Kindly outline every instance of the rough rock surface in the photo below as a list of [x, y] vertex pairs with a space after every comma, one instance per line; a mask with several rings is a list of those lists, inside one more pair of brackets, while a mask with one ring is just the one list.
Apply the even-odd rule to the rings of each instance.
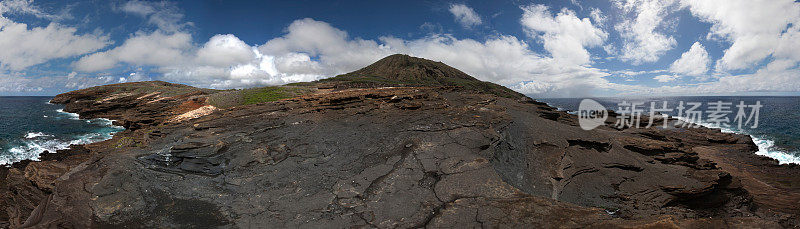
[[[66, 109], [87, 118], [102, 117], [113, 119], [128, 128], [110, 140], [52, 154], [45, 154], [40, 162], [24, 162], [0, 170], [4, 182], [0, 183], [0, 221], [11, 227], [237, 227], [248, 228], [301, 227], [404, 227], [611, 227], [792, 227], [798, 225], [798, 169], [753, 155], [756, 148], [749, 137], [708, 129], [658, 128], [617, 130], [606, 126], [588, 132], [579, 128], [575, 117], [525, 97], [508, 98], [458, 87], [406, 87], [351, 89], [314, 93], [287, 100], [215, 110], [209, 114], [173, 121], [175, 117], [204, 106], [204, 95], [215, 92], [160, 82], [146, 82], [90, 88], [60, 95], [52, 101], [66, 104]], [[147, 90], [158, 84], [161, 90]]]

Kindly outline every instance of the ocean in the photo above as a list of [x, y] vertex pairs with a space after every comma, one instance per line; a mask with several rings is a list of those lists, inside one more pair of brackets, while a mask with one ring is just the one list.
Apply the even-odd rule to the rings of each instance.
[[[655, 102], [657, 110], [663, 107], [663, 102], [667, 101], [667, 109], [674, 109], [670, 112], [661, 112], [677, 117], [678, 113], [677, 108], [681, 101], [685, 102], [683, 106], [689, 108], [688, 103], [699, 103], [703, 105], [697, 109], [704, 113], [699, 123], [708, 127], [719, 128], [723, 131], [750, 135], [759, 147], [757, 154], [770, 157], [778, 160], [783, 164], [791, 163], [800, 164], [800, 97], [734, 96], [714, 96], [692, 97], [619, 97], [589, 98], [598, 102], [607, 109], [619, 111], [621, 102], [644, 104], [643, 110], [649, 114], [650, 102]], [[742, 129], [738, 128], [738, 122], [735, 122], [739, 108], [735, 107], [744, 101], [744, 105], [754, 105], [758, 102], [762, 105], [758, 113], [758, 126], [752, 129], [755, 116], [748, 125], [742, 125]], [[728, 118], [730, 126], [721, 125], [710, 122], [709, 115], [717, 109], [710, 109], [709, 105], [714, 105], [720, 101], [731, 104], [729, 109], [733, 112], [719, 118]], [[536, 99], [560, 109], [570, 111], [577, 111], [582, 98], [552, 98], [548, 99]], [[745, 108], [745, 113], [749, 118], [752, 108]], [[747, 119], [742, 119], [744, 124]], [[648, 121], [643, 120], [644, 124]]]
[[99, 119], [83, 120], [79, 119], [77, 114], [62, 112], [63, 105], [48, 103], [52, 97], [0, 97], [0, 165], [6, 165], [26, 159], [36, 160], [40, 154], [46, 151], [53, 153], [57, 150], [66, 149], [73, 144], [86, 144], [109, 139], [117, 132], [123, 130], [123, 127], [114, 126], [111, 120], [105, 119]]

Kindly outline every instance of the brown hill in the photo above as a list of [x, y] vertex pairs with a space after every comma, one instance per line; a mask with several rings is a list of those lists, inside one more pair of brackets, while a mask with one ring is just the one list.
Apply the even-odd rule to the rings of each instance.
[[392, 80], [408, 82], [424, 82], [440, 80], [449, 78], [476, 81], [478, 80], [457, 69], [440, 62], [410, 56], [402, 54], [395, 54], [384, 58], [368, 66], [356, 71], [341, 76], [374, 76]]
[[336, 83], [338, 87], [346, 87], [344, 88], [359, 87], [414, 86], [454, 86], [480, 92], [484, 92], [510, 98], [521, 98], [526, 96], [519, 93], [494, 83], [481, 81], [455, 68], [449, 66], [441, 62], [424, 59], [401, 54], [395, 54], [384, 58], [368, 66], [357, 71], [318, 81]]

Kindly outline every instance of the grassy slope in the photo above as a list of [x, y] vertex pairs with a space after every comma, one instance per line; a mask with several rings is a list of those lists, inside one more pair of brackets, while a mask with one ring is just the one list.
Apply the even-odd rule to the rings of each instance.
[[494, 83], [480, 81], [455, 78], [445, 78], [421, 80], [413, 80], [399, 81], [376, 76], [360, 76], [349, 74], [334, 77], [311, 82], [307, 82], [293, 83], [282, 86], [274, 86], [235, 90], [229, 90], [220, 92], [209, 96], [209, 103], [217, 107], [224, 108], [268, 102], [295, 97], [314, 91], [319, 84], [337, 84], [339, 87], [348, 88], [385, 87], [386, 86], [456, 86], [471, 90], [490, 93], [503, 97], [512, 98], [518, 98], [524, 96], [512, 90]]
[[509, 98], [521, 98], [525, 96], [510, 89], [494, 83], [481, 81], [443, 63], [405, 55], [395, 54], [384, 58], [359, 70], [334, 77], [311, 82], [294, 83], [281, 86], [276, 86], [253, 88], [248, 89], [219, 91], [209, 96], [208, 100], [209, 104], [223, 108], [268, 102], [291, 98], [311, 92], [319, 88], [332, 88], [339, 89], [409, 86], [454, 86], [480, 93], [487, 93]]
[[270, 86], [266, 87], [262, 87], [236, 90], [228, 90], [213, 94], [209, 96], [208, 101], [211, 105], [222, 108], [234, 107], [234, 106], [255, 104], [259, 103], [276, 101], [278, 100], [292, 98], [312, 91], [312, 89], [308, 87], [288, 86]]
[[[334, 83], [356, 87], [394, 86], [456, 86], [471, 90], [491, 93], [502, 97], [513, 98], [523, 97], [524, 95], [507, 88], [500, 85], [489, 82], [470, 80], [455, 78], [444, 78], [425, 80], [412, 80], [400, 81], [374, 76], [359, 76], [350, 74], [346, 74], [335, 77], [324, 79], [316, 81], [322, 83]], [[313, 85], [313, 83], [302, 83], [300, 84], [293, 84], [296, 85]]]

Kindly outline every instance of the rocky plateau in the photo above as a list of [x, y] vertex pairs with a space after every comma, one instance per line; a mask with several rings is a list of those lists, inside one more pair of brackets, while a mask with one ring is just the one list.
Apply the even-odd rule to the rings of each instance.
[[112, 139], [40, 156], [40, 161], [24, 161], [0, 170], [0, 228], [149, 228], [153, 227], [224, 228], [466, 228], [470, 227], [559, 228], [791, 228], [800, 226], [800, 166], [780, 165], [776, 161], [753, 154], [758, 150], [749, 136], [723, 133], [716, 129], [674, 127], [675, 120], [661, 120], [669, 127], [615, 129], [613, 118], [597, 129], [586, 131], [579, 127], [577, 117], [495, 84], [480, 81], [443, 63], [395, 54], [361, 70], [325, 80], [294, 85], [303, 89], [303, 93], [286, 99], [220, 108], [209, 103], [219, 91], [157, 81], [98, 86], [58, 95], [51, 102], [65, 105], [65, 111], [77, 113], [83, 118], [107, 118], [126, 128]]

